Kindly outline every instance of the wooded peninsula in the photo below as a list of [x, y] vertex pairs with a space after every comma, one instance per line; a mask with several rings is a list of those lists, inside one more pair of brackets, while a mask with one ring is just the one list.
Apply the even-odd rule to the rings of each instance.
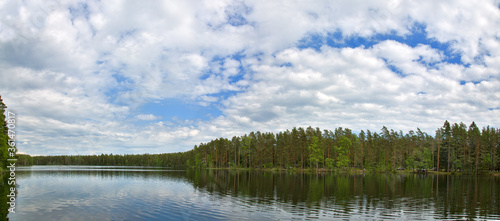
[[400, 169], [424, 169], [437, 171], [478, 173], [479, 172], [496, 171], [500, 170], [500, 130], [488, 126], [479, 129], [473, 121], [468, 127], [463, 123], [457, 123], [451, 124], [446, 120], [442, 127], [438, 128], [434, 136], [429, 135], [419, 129], [405, 133], [382, 127], [380, 132], [362, 131], [357, 134], [346, 128], [339, 127], [332, 131], [318, 128], [295, 128], [277, 133], [267, 133], [255, 132], [231, 138], [220, 138], [194, 146], [192, 150], [185, 152], [158, 154], [122, 155], [105, 154], [97, 155], [57, 156], [20, 156], [19, 163], [42, 165], [109, 165], [132, 166], [147, 166], [207, 168], [265, 168], [288, 169], [364, 169], [374, 171], [390, 171]]

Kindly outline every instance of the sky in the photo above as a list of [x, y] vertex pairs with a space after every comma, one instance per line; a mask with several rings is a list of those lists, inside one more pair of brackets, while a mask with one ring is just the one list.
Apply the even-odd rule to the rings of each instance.
[[199, 1], [182, 0], [150, 1], [131, 1], [0, 0], [0, 93], [9, 111], [16, 113], [16, 133], [19, 152], [34, 155], [171, 153], [190, 150], [196, 145], [220, 137], [240, 136], [253, 131], [277, 132], [296, 127], [318, 127], [331, 130], [341, 127], [357, 132], [364, 130], [379, 132], [383, 126], [405, 133], [418, 128], [432, 136], [445, 120], [469, 125], [474, 121], [481, 128], [485, 126], [500, 128], [500, 1], [486, 0], [411, 1], [387, 0], [353, 1], [340, 0], [310, 1], [243, 1], [221, 0]]

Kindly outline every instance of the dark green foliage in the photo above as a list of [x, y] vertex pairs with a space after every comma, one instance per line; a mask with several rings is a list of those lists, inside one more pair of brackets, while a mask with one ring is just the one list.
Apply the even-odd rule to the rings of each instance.
[[16, 165], [21, 166], [29, 166], [33, 165], [33, 158], [29, 155], [21, 154], [17, 154], [16, 156], [17, 160]]
[[117, 166], [150, 166], [173, 167], [191, 167], [196, 165], [196, 160], [193, 149], [190, 151], [186, 152], [158, 154], [141, 154], [134, 155], [130, 154], [120, 155], [107, 154], [95, 155], [76, 155], [42, 156], [33, 156], [32, 159], [34, 165], [88, 165]]
[[9, 140], [8, 133], [7, 121], [5, 113], [7, 107], [3, 102], [3, 101], [0, 95], [0, 167], [0, 171], [5, 169], [6, 167], [7, 160], [8, 156], [8, 148], [10, 147], [8, 141]]

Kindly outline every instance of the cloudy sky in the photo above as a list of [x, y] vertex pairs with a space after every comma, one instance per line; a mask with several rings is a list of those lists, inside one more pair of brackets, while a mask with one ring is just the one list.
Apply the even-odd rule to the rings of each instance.
[[0, 94], [11, 111], [17, 113], [18, 151], [34, 155], [156, 153], [185, 151], [200, 143], [219, 137], [230, 137], [255, 131], [270, 132], [309, 126], [331, 129], [344, 126], [356, 132], [368, 129], [378, 133], [383, 126], [405, 132], [419, 128], [432, 135], [445, 121], [470, 123], [474, 120], [480, 128], [488, 125], [500, 128], [500, 1], [451, 0], [447, 1], [346, 1], [241, 1], [221, 0], [199, 1], [130, 1], [0, 0]]

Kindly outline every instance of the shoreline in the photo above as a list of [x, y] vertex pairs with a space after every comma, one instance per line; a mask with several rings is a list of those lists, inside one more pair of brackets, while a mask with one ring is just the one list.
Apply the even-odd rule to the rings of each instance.
[[304, 168], [305, 169], [299, 168], [286, 169], [282, 168], [192, 168], [195, 169], [209, 169], [232, 170], [247, 170], [252, 171], [275, 172], [286, 172], [309, 173], [328, 173], [351, 174], [384, 174], [382, 173], [391, 174], [420, 174], [427, 175], [425, 174], [434, 175], [483, 175], [500, 176], [500, 172], [483, 172], [476, 174], [472, 172], [460, 171], [453, 171], [449, 172], [441, 171], [432, 171], [420, 172], [409, 170], [373, 170], [365, 169], [365, 171], [358, 169], [328, 169], [320, 168], [318, 169]]
[[[353, 168], [341, 169], [329, 169], [321, 168], [317, 169], [313, 168], [292, 168], [288, 169], [280, 168], [249, 168], [227, 167], [218, 168], [214, 167], [197, 168], [187, 167], [164, 167], [167, 168], [173, 168], [185, 170], [196, 169], [220, 170], [251, 171], [274, 172], [281, 172], [304, 173], [327, 173], [350, 174], [354, 175], [357, 174], [361, 175], [366, 174], [420, 174], [427, 175], [425, 174], [434, 175], [476, 175], [476, 174], [472, 172], [462, 171], [453, 171], [449, 172], [441, 171], [435, 171], [417, 172], [417, 170], [387, 170], [357, 169]], [[478, 175], [483, 175], [500, 176], [500, 172], [493, 172], [490, 171], [486, 172], [481, 172], [477, 174]], [[29, 165], [32, 166], [103, 166], [101, 165], [62, 165]], [[4, 174], [6, 171], [0, 169], [0, 174]], [[108, 166], [124, 166], [122, 165], [105, 165]], [[157, 168], [163, 168], [162, 166]], [[135, 167], [130, 165], [128, 166]]]

